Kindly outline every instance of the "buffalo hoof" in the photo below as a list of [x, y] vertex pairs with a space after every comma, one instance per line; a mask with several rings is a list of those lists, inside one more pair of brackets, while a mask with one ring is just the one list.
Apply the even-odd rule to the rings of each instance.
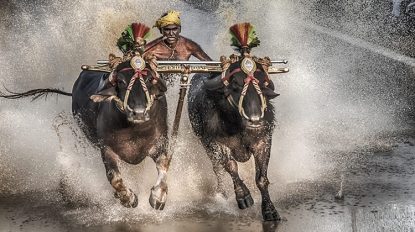
[[262, 210], [263, 220], [266, 221], [281, 221], [281, 218], [274, 206], [269, 206]]
[[133, 203], [131, 205], [132, 208], [136, 208], [138, 205], [138, 198], [136, 194], [133, 194], [134, 198]]
[[149, 199], [149, 204], [150, 202], [151, 207], [157, 210], [163, 210], [165, 205], [165, 202], [162, 202], [154, 198], [153, 198], [152, 194]]
[[127, 194], [123, 194], [118, 192], [115, 192], [114, 195], [116, 198], [120, 199], [121, 204], [126, 207], [129, 208], [136, 208], [138, 205], [138, 199], [137, 195], [130, 190], [129, 189], [130, 195], [131, 196], [127, 196]]
[[151, 190], [151, 194], [149, 198], [149, 202], [151, 206], [152, 207], [157, 210], [163, 210], [166, 202], [167, 196], [167, 191], [163, 190], [161, 187], [157, 186], [158, 187], [153, 187]]
[[254, 203], [254, 201], [250, 194], [246, 195], [245, 197], [239, 198], [236, 199], [238, 206], [241, 209], [245, 209], [251, 207]]

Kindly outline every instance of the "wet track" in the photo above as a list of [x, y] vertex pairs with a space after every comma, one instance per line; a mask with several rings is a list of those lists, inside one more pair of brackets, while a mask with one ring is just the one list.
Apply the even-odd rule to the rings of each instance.
[[[154, 211], [148, 204], [149, 191], [156, 178], [155, 166], [149, 159], [136, 167], [124, 165], [122, 170], [128, 183], [139, 195], [139, 206], [134, 209], [123, 208], [112, 195], [112, 189], [106, 179], [99, 152], [86, 143], [70, 117], [70, 99], [61, 97], [30, 103], [28, 99], [15, 102], [0, 100], [1, 130], [0, 155], [0, 231], [324, 231], [412, 231], [415, 227], [415, 172], [414, 108], [415, 100], [415, 70], [412, 58], [402, 55], [408, 62], [402, 62], [401, 55], [406, 51], [385, 46], [370, 37], [359, 37], [362, 28], [349, 32], [346, 26], [331, 27], [327, 21], [299, 16], [295, 5], [280, 1], [273, 4], [253, 4], [242, 2], [236, 9], [220, 10], [233, 1], [222, 1], [218, 9], [208, 12], [200, 11], [185, 3], [177, 2], [156, 9], [161, 12], [171, 7], [184, 11], [184, 22], [197, 22], [197, 13], [208, 19], [215, 26], [196, 23], [182, 32], [199, 43], [215, 57], [233, 51], [227, 48], [226, 25], [239, 21], [254, 21], [262, 44], [255, 54], [288, 59], [291, 72], [274, 78], [280, 96], [274, 100], [278, 125], [274, 133], [272, 153], [269, 170], [270, 194], [284, 221], [278, 225], [262, 222], [260, 211], [260, 195], [255, 185], [252, 160], [241, 167], [241, 174], [256, 201], [252, 208], [242, 211], [237, 208], [230, 179], [227, 179], [229, 200], [214, 197], [213, 191], [215, 182], [209, 162], [196, 138], [192, 134], [187, 116], [182, 121], [178, 147], [169, 175], [169, 196], [165, 211]], [[66, 52], [46, 51], [38, 31], [45, 27], [52, 28], [53, 22], [59, 15], [47, 1], [40, 1], [46, 8], [38, 7], [32, 12], [12, 12], [18, 15], [4, 21], [15, 23], [35, 13], [40, 15], [38, 20], [50, 24], [36, 24], [31, 45], [33, 56], [45, 62], [38, 64], [21, 51], [13, 53], [12, 36], [7, 35], [0, 45], [6, 52], [0, 56], [0, 62], [7, 67], [1, 70], [0, 80], [18, 91], [32, 88], [55, 86], [70, 89], [81, 63], [92, 62], [114, 50], [109, 39], [103, 42], [101, 51], [96, 45], [78, 54], [73, 46], [85, 47], [74, 32], [73, 22], [79, 23], [81, 28], [85, 26], [81, 8], [95, 4], [77, 4], [66, 25], [73, 32], [60, 48]], [[32, 72], [33, 76], [27, 77], [9, 67], [15, 58], [27, 62], [27, 70]], [[104, 24], [116, 19], [109, 16], [120, 8], [99, 8], [107, 18], [101, 19]], [[63, 143], [59, 144], [53, 125], [58, 122], [67, 122], [61, 129]], [[198, 26], [215, 35], [213, 45], [197, 31]], [[115, 29], [109, 26], [92, 32], [109, 31], [108, 37], [116, 37]], [[177, 99], [177, 87], [170, 91], [170, 105], [174, 105]], [[266, 20], [252, 19], [258, 12], [263, 12]], [[250, 9], [245, 16], [238, 17], [235, 11]], [[335, 196], [342, 189], [344, 200], [336, 200]], [[126, 1], [120, 10], [131, 6], [134, 2]], [[154, 18], [146, 16], [142, 20], [149, 24]], [[12, 33], [13, 29], [3, 26], [2, 30]], [[131, 17], [122, 17], [122, 22], [128, 22]], [[66, 62], [67, 66], [61, 67], [59, 62]], [[169, 107], [171, 119], [174, 107]], [[63, 110], [63, 117], [56, 117]], [[87, 36], [85, 41], [94, 41]], [[58, 36], [51, 31], [51, 37]]]
[[[259, 209], [258, 205], [244, 212], [239, 213], [234, 204], [233, 199], [227, 202], [208, 198], [196, 202], [183, 213], [177, 212], [171, 215], [157, 213], [144, 216], [136, 214], [130, 209], [126, 209], [113, 205], [104, 209], [99, 206], [64, 206], [54, 192], [31, 192], [21, 196], [2, 196], [1, 223], [3, 231], [140, 231], [282, 231], [411, 231], [415, 225], [414, 216], [415, 212], [413, 166], [415, 162], [415, 151], [413, 142], [409, 141], [394, 148], [393, 151], [374, 154], [356, 155], [355, 159], [360, 161], [358, 167], [348, 170], [343, 183], [345, 200], [336, 201], [333, 196], [339, 189], [340, 184], [333, 180], [336, 176], [325, 176], [317, 181], [307, 181], [283, 185], [284, 189], [273, 193], [277, 196], [276, 203], [285, 220], [277, 226], [271, 223], [261, 223]], [[114, 214], [119, 216], [109, 221], [99, 221]], [[90, 214], [104, 214], [97, 217]], [[111, 209], [112, 213], [106, 212]]]

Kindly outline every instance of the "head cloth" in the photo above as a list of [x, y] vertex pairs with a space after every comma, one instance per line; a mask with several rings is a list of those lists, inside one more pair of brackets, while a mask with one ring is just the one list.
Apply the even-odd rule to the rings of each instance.
[[173, 10], [169, 10], [166, 15], [163, 16], [158, 19], [153, 27], [156, 27], [160, 29], [168, 25], [170, 25], [174, 24], [180, 26], [181, 24], [180, 16], [180, 12], [175, 11]]

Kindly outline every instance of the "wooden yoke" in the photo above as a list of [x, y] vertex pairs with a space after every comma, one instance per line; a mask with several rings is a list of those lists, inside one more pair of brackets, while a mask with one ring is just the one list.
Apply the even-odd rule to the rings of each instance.
[[[162, 73], [184, 73], [184, 65], [190, 65], [190, 73], [222, 73], [223, 69], [221, 61], [174, 61], [171, 60], [167, 61], [157, 61], [157, 72]], [[82, 70], [86, 70], [106, 72], [111, 72], [112, 70], [109, 66], [109, 60], [98, 60], [97, 65], [82, 65], [81, 68]], [[285, 73], [290, 70], [287, 68], [272, 67], [273, 64], [286, 64], [289, 62], [286, 60], [282, 60], [280, 61], [269, 61], [268, 72], [270, 74]], [[234, 57], [236, 56], [230, 56], [229, 62], [233, 63], [239, 60]], [[257, 60], [261, 63], [262, 57]]]
[[[174, 149], [177, 143], [178, 132], [185, 98], [189, 84], [189, 75], [192, 73], [215, 73], [224, 75], [231, 64], [241, 60], [238, 55], [233, 54], [228, 58], [225, 56], [221, 56], [219, 61], [157, 61], [152, 57], [146, 57], [146, 62], [150, 64], [152, 71], [153, 69], [158, 77], [158, 73], [181, 73], [179, 98], [176, 110], [169, 146], [167, 157], [168, 159], [169, 166], [174, 153]], [[263, 58], [252, 57], [253, 60], [261, 65], [267, 74], [272, 74], [285, 73], [290, 70], [286, 67], [273, 67], [272, 64], [287, 64], [288, 60], [272, 61], [267, 57]], [[81, 65], [82, 70], [105, 72], [111, 73], [115, 67], [113, 64], [116, 60], [113, 56], [111, 60], [98, 60], [97, 65]]]

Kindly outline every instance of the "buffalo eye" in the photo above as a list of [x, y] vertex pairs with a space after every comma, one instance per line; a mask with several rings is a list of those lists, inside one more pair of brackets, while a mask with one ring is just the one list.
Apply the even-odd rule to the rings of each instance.
[[239, 84], [239, 83], [235, 81], [236, 82], [232, 82], [231, 85], [232, 90], [238, 91], [243, 89], [242, 88], [243, 86]]
[[117, 85], [121, 87], [124, 87], [128, 84], [124, 81], [126, 80], [120, 79], [117, 80]]

